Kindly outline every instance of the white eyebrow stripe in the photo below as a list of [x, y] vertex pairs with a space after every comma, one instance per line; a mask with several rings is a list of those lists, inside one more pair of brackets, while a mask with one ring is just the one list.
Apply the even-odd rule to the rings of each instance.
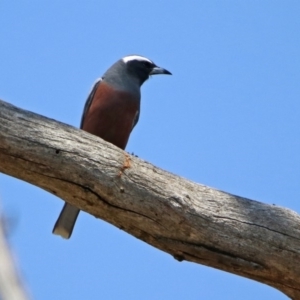
[[130, 55], [132, 56], [127, 56], [123, 58], [122, 59], [124, 63], [126, 63], [133, 60], [146, 61], [150, 63], [154, 63], [152, 61], [145, 57], [137, 55]]

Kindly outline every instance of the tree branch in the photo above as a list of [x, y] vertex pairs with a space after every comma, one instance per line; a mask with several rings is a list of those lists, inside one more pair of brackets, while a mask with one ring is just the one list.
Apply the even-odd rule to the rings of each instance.
[[23, 284], [20, 276], [14, 261], [14, 258], [11, 250], [8, 244], [5, 230], [6, 224], [6, 220], [4, 215], [0, 209], [0, 299], [7, 300], [29, 300], [24, 284]]
[[300, 216], [291, 210], [261, 203], [236, 196], [195, 183], [169, 173], [127, 153], [97, 137], [72, 127], [30, 112], [22, 110], [0, 100], [0, 171], [4, 173], [34, 184], [89, 213], [110, 223], [153, 246], [170, 254], [180, 261], [185, 260], [213, 267], [265, 283], [278, 289], [293, 299], [300, 299]]

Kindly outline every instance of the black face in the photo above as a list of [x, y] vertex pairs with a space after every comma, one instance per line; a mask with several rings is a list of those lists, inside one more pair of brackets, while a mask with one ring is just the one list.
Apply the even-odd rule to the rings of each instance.
[[148, 61], [140, 60], [131, 60], [133, 61], [129, 61], [126, 63], [128, 72], [135, 77], [139, 79], [141, 85], [142, 84], [149, 78], [149, 76], [152, 71], [156, 66], [155, 64]]

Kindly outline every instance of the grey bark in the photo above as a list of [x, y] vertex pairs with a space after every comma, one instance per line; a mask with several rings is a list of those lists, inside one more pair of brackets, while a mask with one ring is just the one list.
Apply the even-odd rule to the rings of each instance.
[[21, 109], [0, 101], [0, 172], [4, 173], [34, 184], [89, 213], [110, 223], [153, 246], [170, 254], [179, 261], [185, 260], [209, 266], [262, 282], [278, 289], [293, 299], [300, 299], [300, 215], [288, 209], [265, 204], [240, 197], [199, 184], [190, 181], [162, 170], [138, 158], [134, 157], [97, 137], [67, 125]]

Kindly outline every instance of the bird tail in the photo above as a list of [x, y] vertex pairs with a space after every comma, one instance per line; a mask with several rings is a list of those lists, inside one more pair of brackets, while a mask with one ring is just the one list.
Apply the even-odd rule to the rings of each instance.
[[72, 233], [77, 218], [80, 211], [78, 208], [70, 204], [66, 203], [65, 204], [54, 226], [52, 233], [58, 235], [66, 239], [69, 239]]

